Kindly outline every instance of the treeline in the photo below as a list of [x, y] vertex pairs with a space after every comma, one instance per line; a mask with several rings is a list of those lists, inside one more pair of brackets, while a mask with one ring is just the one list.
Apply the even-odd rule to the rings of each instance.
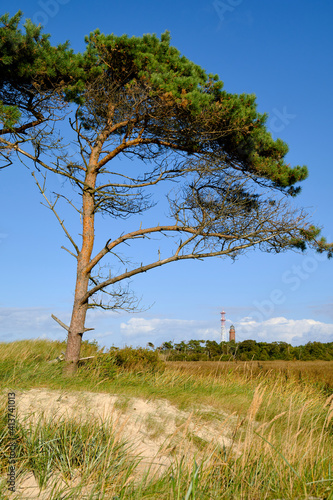
[[[191, 340], [187, 342], [174, 343], [171, 341], [164, 343], [157, 349], [164, 354], [166, 359], [170, 361], [202, 361], [207, 360], [214, 361], [223, 360], [221, 361], [234, 360], [244, 361], [251, 360], [285, 360], [289, 361], [296, 360], [333, 360], [333, 342], [329, 343], [310, 342], [305, 345], [295, 347], [285, 342], [275, 342], [269, 343], [252, 340], [247, 340], [240, 342], [225, 342], [217, 343], [216, 341], [204, 340]], [[153, 348], [153, 344], [150, 343], [147, 345]]]

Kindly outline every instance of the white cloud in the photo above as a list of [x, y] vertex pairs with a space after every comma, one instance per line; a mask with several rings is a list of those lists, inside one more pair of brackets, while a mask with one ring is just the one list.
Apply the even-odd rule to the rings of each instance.
[[275, 317], [262, 322], [258, 322], [249, 317], [247, 317], [236, 323], [236, 338], [238, 333], [243, 339], [250, 338], [259, 341], [273, 342], [274, 341], [284, 341], [295, 345], [304, 344], [310, 341], [329, 342], [333, 342], [333, 324], [325, 323], [311, 319], [300, 319], [296, 320], [283, 317]]
[[[139, 345], [144, 346], [151, 341], [156, 347], [169, 340], [176, 342], [198, 339], [220, 341], [220, 323], [218, 318], [208, 321], [196, 321], [198, 320], [134, 317], [121, 317], [113, 312], [99, 313], [90, 315], [86, 327], [94, 327], [95, 330], [87, 333], [84, 338], [98, 340], [99, 344], [108, 347], [112, 345], [121, 346], [127, 343], [135, 347]], [[234, 323], [236, 330], [236, 341], [242, 341], [248, 339], [267, 342], [284, 341], [294, 345], [304, 344], [310, 341], [333, 342], [333, 324], [325, 323], [311, 319], [290, 319], [283, 317], [274, 317], [261, 322], [252, 317], [248, 316]], [[51, 312], [55, 313], [64, 323], [69, 324], [70, 311], [54, 311], [38, 307], [36, 308], [0, 308], [0, 341], [12, 341], [29, 338], [47, 338], [57, 340], [62, 340], [66, 338], [66, 333], [51, 317]], [[231, 322], [227, 321], [227, 332]]]
[[88, 314], [89, 320], [98, 320], [100, 319], [107, 320], [115, 318], [119, 316], [119, 313], [115, 311], [111, 310], [103, 310], [99, 308], [95, 309], [89, 309]]
[[126, 323], [122, 322], [120, 326], [122, 332], [125, 338], [132, 341], [137, 340], [142, 345], [149, 341], [158, 345], [166, 341], [172, 340], [178, 342], [182, 340], [199, 339], [219, 339], [219, 330], [210, 327], [208, 322], [201, 321], [177, 319], [155, 318], [148, 319], [146, 318], [131, 318]]
[[183, 330], [184, 329], [190, 329], [199, 323], [193, 320], [168, 319], [164, 319], [156, 318], [151, 319], [139, 318], [132, 318], [126, 323], [122, 322], [120, 326], [123, 332], [127, 335], [135, 335], [143, 333], [147, 333], [155, 331], [160, 331], [168, 329], [174, 330], [178, 328]]
[[127, 323], [121, 322], [120, 327], [124, 334], [128, 336], [135, 336], [139, 334], [151, 332], [155, 330], [160, 326], [162, 320], [156, 319], [149, 320], [142, 318], [131, 318]]
[[206, 328], [197, 328], [196, 331], [197, 333], [200, 337], [200, 339], [207, 340], [217, 340], [219, 341], [221, 333], [218, 329], [214, 328], [208, 328], [210, 327]]
[[44, 338], [61, 339], [66, 337], [65, 332], [51, 317], [51, 312], [45, 308], [32, 307], [34, 308], [0, 308], [0, 341], [11, 341], [30, 338]]
[[[51, 313], [53, 313], [67, 325], [70, 323], [71, 311], [67, 310], [57, 311], [56, 308], [52, 309], [41, 307], [22, 308], [8, 307], [0, 307], [0, 341], [11, 341], [34, 338], [48, 338], [54, 340], [62, 340], [66, 339], [67, 333], [62, 327], [51, 318]], [[113, 337], [115, 333], [110, 331], [110, 321], [117, 317], [117, 313], [110, 311], [104, 311], [97, 310], [88, 312], [86, 326], [95, 328], [95, 330], [85, 334], [84, 339], [103, 338]]]
[[[333, 324], [329, 324], [311, 319], [300, 319], [296, 320], [283, 317], [270, 318], [263, 322], [259, 322], [250, 317], [244, 317], [239, 321], [234, 323], [236, 328], [236, 341], [242, 341], [248, 339], [267, 342], [284, 341], [294, 345], [304, 344], [310, 341], [330, 342], [333, 341]], [[126, 322], [122, 322], [120, 326], [124, 338], [131, 342], [136, 341], [142, 345], [150, 341], [157, 345], [161, 345], [164, 341], [173, 340], [177, 342], [182, 340], [187, 341], [191, 339], [215, 340], [220, 342], [220, 331], [218, 321], [214, 322], [189, 320], [154, 318], [144, 318], [131, 318]]]

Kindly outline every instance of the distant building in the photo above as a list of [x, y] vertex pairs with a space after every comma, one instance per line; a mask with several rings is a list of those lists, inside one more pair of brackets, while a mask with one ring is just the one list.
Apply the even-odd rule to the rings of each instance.
[[235, 329], [234, 325], [231, 325], [229, 332], [229, 341], [235, 341]]

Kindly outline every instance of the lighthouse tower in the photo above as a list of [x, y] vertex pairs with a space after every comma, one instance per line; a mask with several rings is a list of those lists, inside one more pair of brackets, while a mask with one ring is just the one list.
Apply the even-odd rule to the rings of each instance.
[[221, 342], [225, 342], [226, 340], [226, 332], [225, 321], [226, 323], [225, 316], [225, 311], [222, 311], [221, 314]]
[[230, 343], [231, 341], [235, 341], [235, 329], [234, 325], [231, 325], [229, 332], [229, 339]]

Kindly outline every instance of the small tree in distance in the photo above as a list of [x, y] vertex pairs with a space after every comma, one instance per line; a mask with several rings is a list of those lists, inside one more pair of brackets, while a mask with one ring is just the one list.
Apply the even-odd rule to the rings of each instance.
[[[33, 137], [33, 154], [18, 139], [21, 133], [2, 139], [2, 144], [21, 158], [31, 159], [42, 175], [47, 171], [70, 181], [76, 194], [74, 200], [67, 200], [77, 212], [82, 224], [80, 240], [72, 234], [56, 210], [55, 203], [48, 198], [42, 182], [34, 177], [50, 208], [56, 215], [71, 245], [69, 252], [77, 261], [75, 293], [66, 351], [66, 370], [70, 375], [76, 371], [88, 308], [133, 310], [137, 305], [126, 284], [130, 278], [158, 267], [181, 260], [220, 257], [236, 258], [250, 248], [257, 247], [264, 251], [279, 252], [294, 247], [304, 249], [308, 244], [318, 250], [331, 252], [332, 248], [324, 239], [318, 240], [319, 230], [311, 224], [306, 213], [291, 206], [289, 199], [300, 191], [294, 185], [308, 176], [306, 167], [291, 167], [283, 160], [289, 148], [279, 139], [274, 141], [265, 127], [266, 116], [257, 112], [254, 95], [228, 94], [217, 76], [210, 75], [180, 54], [170, 43], [170, 35], [134, 37], [105, 35], [96, 30], [86, 38], [87, 47], [85, 53], [76, 57], [72, 76], [74, 80], [56, 95], [69, 114], [70, 131], [66, 137], [73, 137], [70, 152], [64, 142], [60, 145], [56, 121], [47, 132], [48, 138], [57, 136], [46, 151], [42, 146], [46, 136], [41, 132]], [[171, 238], [173, 245], [165, 244], [153, 259], [137, 264], [123, 255], [126, 246], [138, 241], [147, 246], [157, 234], [160, 239]], [[101, 214], [118, 221], [132, 217], [133, 227], [114, 236], [113, 227], [101, 248], [95, 248], [95, 220]], [[160, 185], [171, 186], [168, 196], [169, 212], [162, 222], [163, 214], [155, 208], [151, 195]], [[134, 216], [150, 211], [156, 219], [152, 225], [145, 225]], [[103, 273], [102, 260], [108, 262], [109, 272]], [[122, 157], [132, 160], [132, 165], [118, 161]], [[65, 113], [57, 117], [65, 124]], [[57, 198], [66, 196], [60, 191]]]

